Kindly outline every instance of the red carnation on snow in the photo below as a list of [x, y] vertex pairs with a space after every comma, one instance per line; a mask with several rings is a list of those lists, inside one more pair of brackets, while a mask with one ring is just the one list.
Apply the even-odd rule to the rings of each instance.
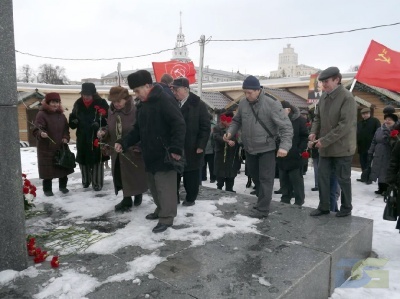
[[50, 263], [52, 264], [50, 265], [54, 268], [58, 268], [59, 266], [59, 260], [58, 256], [53, 256], [53, 257]]
[[23, 174], [22, 172], [22, 177], [25, 178], [26, 178], [26, 174]]

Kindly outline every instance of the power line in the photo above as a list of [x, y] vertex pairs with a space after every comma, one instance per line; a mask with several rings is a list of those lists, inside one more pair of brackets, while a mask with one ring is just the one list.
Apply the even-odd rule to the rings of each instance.
[[[119, 60], [136, 58], [149, 56], [173, 50], [176, 48], [170, 48], [168, 49], [162, 50], [146, 54], [142, 54], [140, 55], [123, 57], [111, 58], [66, 58], [54, 57], [44, 56], [23, 52], [22, 52], [16, 49], [15, 52], [25, 55], [41, 58], [51, 59], [58, 60], [80, 61], [90, 61], [111, 60]], [[198, 42], [198, 40], [197, 40], [185, 45], [188, 46]]]
[[339, 34], [348, 33], [359, 31], [374, 29], [384, 27], [388, 27], [398, 25], [400, 24], [400, 22], [395, 22], [397, 23], [379, 25], [368, 27], [364, 27], [355, 29], [339, 31], [331, 32], [327, 33], [323, 33], [304, 35], [295, 36], [279, 37], [264, 38], [250, 39], [229, 39], [211, 40], [211, 42], [238, 42], [245, 41], [243, 42], [256, 41], [265, 41], [272, 40], [291, 39], [306, 38], [310, 37], [323, 36]]
[[[292, 36], [282, 37], [258, 38], [252, 39], [217, 39], [213, 40], [211, 36], [206, 40], [206, 44], [212, 42], [241, 42], [264, 41], [276, 40], [289, 39], [295, 39], [312, 37], [333, 35], [337, 34], [341, 34], [374, 29], [393, 26], [400, 25], [400, 21], [395, 23], [378, 25], [369, 27], [365, 27], [348, 30], [338, 31], [326, 33], [322, 33], [305, 35]], [[42, 58], [57, 60], [82, 61], [99, 61], [104, 60], [108, 61], [115, 60], [131, 59], [149, 56], [173, 50], [176, 48], [170, 48], [168, 49], [162, 50], [150, 53], [133, 56], [122, 57], [112, 58], [65, 58], [44, 56], [23, 52], [15, 49], [15, 52], [25, 55]], [[189, 46], [200, 41], [197, 40], [185, 45]]]

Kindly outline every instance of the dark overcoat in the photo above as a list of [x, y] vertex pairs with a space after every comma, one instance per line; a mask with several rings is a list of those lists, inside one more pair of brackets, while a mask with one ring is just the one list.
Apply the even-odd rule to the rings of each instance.
[[[198, 96], [191, 92], [189, 92], [189, 96], [187, 100], [181, 108], [181, 111], [186, 123], [185, 148], [186, 163], [185, 171], [191, 171], [202, 168], [204, 162], [204, 151], [206, 147], [210, 132], [211, 125], [208, 111], [206, 105], [202, 102]], [[196, 152], [199, 147], [203, 152], [199, 154]]]
[[376, 132], [371, 143], [371, 145], [368, 151], [368, 154], [373, 156], [371, 171], [369, 178], [369, 180], [374, 181], [378, 179], [379, 183], [386, 183], [386, 176], [389, 165], [391, 154], [392, 148], [390, 142], [390, 133], [391, 129], [384, 124], [383, 124]]
[[124, 151], [136, 144], [140, 141], [146, 170], [148, 172], [154, 173], [162, 171], [168, 171], [173, 170], [173, 166], [165, 162], [166, 152], [166, 147], [169, 153], [172, 153], [183, 156], [183, 152], [185, 133], [185, 123], [175, 99], [164, 92], [162, 87], [155, 83], [146, 100], [139, 104], [137, 115], [137, 120], [131, 131], [123, 138], [117, 142], [121, 143]]
[[[103, 157], [100, 148], [93, 145], [94, 141], [97, 137], [97, 132], [100, 127], [105, 127], [107, 124], [107, 118], [109, 106], [106, 100], [101, 98], [97, 93], [93, 97], [93, 101], [88, 108], [84, 105], [82, 97], [77, 100], [74, 104], [73, 109], [69, 117], [69, 125], [71, 129], [76, 129], [76, 139], [77, 155], [76, 159], [77, 163], [84, 165], [92, 165], [100, 163], [102, 161], [107, 160], [110, 158]], [[99, 107], [103, 109], [107, 112], [105, 116], [100, 116], [95, 107]]]
[[215, 126], [213, 131], [214, 149], [215, 156], [214, 159], [214, 173], [216, 177], [225, 178], [235, 178], [240, 167], [241, 162], [239, 156], [239, 146], [236, 135], [231, 138], [232, 141], [235, 141], [235, 145], [232, 147], [223, 141], [223, 137], [227, 130], [222, 124], [218, 124], [220, 125]]
[[[35, 119], [35, 127], [32, 134], [37, 138], [37, 153], [39, 176], [42, 179], [62, 178], [74, 172], [74, 169], [69, 169], [60, 167], [54, 165], [54, 157], [57, 150], [61, 148], [63, 138], [70, 140], [70, 136], [69, 132], [68, 123], [61, 106], [56, 112], [51, 111], [49, 105], [44, 101], [42, 101], [42, 105]], [[46, 132], [51, 139], [55, 142], [55, 144], [51, 142], [49, 138], [42, 138], [40, 135], [41, 132]]]
[[381, 126], [380, 122], [377, 118], [371, 117], [366, 120], [363, 120], [357, 123], [357, 149], [358, 153], [364, 153], [368, 152], [369, 149], [373, 138], [375, 133], [380, 126]]
[[[122, 155], [111, 149], [112, 170], [114, 185], [116, 194], [122, 189], [124, 197], [132, 196], [144, 193], [148, 189], [145, 171], [144, 161], [142, 155], [141, 149], [139, 145], [135, 145], [126, 149], [126, 151]], [[105, 134], [104, 139], [113, 149], [117, 138], [117, 129], [122, 138], [127, 135], [136, 121], [136, 107], [131, 96], [130, 96], [122, 110], [116, 110], [113, 104], [110, 105], [107, 121], [108, 125], [105, 129]]]
[[289, 113], [289, 117], [292, 123], [293, 129], [293, 133], [292, 146], [288, 153], [286, 157], [276, 159], [279, 169], [286, 170], [290, 170], [302, 167], [304, 163], [301, 154], [307, 149], [308, 135], [309, 135], [307, 125], [306, 127], [307, 120], [300, 116], [299, 110], [295, 106], [293, 113]]

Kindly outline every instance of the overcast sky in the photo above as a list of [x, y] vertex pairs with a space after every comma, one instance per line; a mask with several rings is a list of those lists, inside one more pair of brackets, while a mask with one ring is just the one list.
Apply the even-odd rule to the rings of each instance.
[[[395, 51], [400, 51], [400, 25], [350, 33], [297, 39], [291, 38], [269, 41], [239, 42], [213, 42], [212, 39], [244, 39], [295, 36], [338, 31], [400, 22], [400, 2], [396, 0], [375, 1], [369, 0], [340, 0], [328, 1], [294, 0], [267, 1], [263, 0], [230, 1], [214, 0], [67, 0], [13, 0], [14, 13], [15, 50], [42, 56], [66, 58], [111, 58], [136, 56], [173, 48], [179, 31], [179, 12], [182, 11], [182, 23], [187, 45], [204, 35], [212, 40], [205, 47], [204, 65], [211, 68], [257, 75], [267, 75], [278, 67], [278, 55], [289, 42], [298, 54], [299, 63], [323, 69], [336, 64], [344, 73], [351, 65], [360, 64], [372, 38]], [[28, 64], [36, 70], [43, 62], [65, 67], [67, 77], [71, 80], [79, 80], [83, 78], [98, 78], [116, 70], [118, 61], [122, 63], [122, 70], [150, 67], [152, 61], [168, 61], [172, 56], [172, 50], [163, 53], [140, 58], [124, 59], [108, 61], [73, 61], [44, 59], [16, 53], [17, 71], [24, 64]], [[196, 43], [188, 46], [190, 58], [198, 65], [200, 54], [200, 46]]]

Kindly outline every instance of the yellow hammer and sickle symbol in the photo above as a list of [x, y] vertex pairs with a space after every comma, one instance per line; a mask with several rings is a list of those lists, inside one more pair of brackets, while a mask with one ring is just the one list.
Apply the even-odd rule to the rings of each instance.
[[387, 55], [387, 51], [388, 50], [384, 49], [381, 51], [383, 52], [377, 55], [381, 58], [376, 58], [375, 61], [380, 61], [387, 62], [389, 65], [391, 62], [391, 58], [389, 57], [385, 57], [386, 53]]

